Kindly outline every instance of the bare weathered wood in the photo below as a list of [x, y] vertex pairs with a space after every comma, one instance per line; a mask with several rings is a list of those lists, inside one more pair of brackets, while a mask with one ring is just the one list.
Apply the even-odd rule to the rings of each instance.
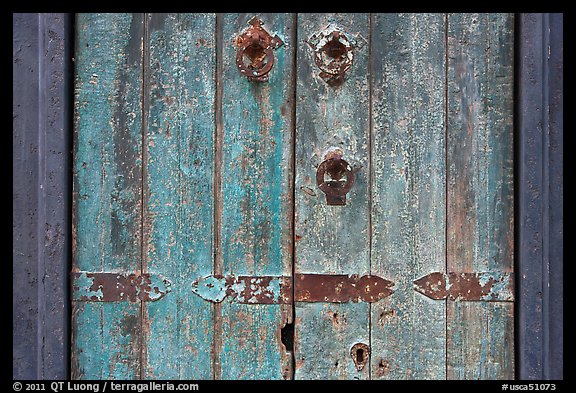
[[[217, 77], [221, 86], [221, 151], [221, 166], [218, 196], [221, 200], [220, 223], [220, 236], [217, 246], [217, 272], [226, 275], [291, 275], [292, 239], [292, 146], [293, 104], [294, 16], [289, 14], [224, 14], [222, 18], [220, 42], [222, 52], [221, 73]], [[268, 304], [251, 305], [225, 301], [217, 307], [219, 314], [215, 317], [221, 321], [214, 334], [220, 336], [215, 348], [215, 379], [278, 379], [291, 377], [291, 357], [281, 340], [281, 328], [292, 319], [291, 306]], [[285, 44], [274, 51], [274, 63], [267, 82], [249, 81], [236, 66], [237, 37], [249, 27], [248, 21], [255, 16], [261, 19], [263, 28], [273, 36], [277, 34]]]
[[[76, 55], [74, 161], [73, 270], [94, 271], [140, 272], [141, 267], [141, 166], [142, 162], [141, 135], [141, 111], [143, 14], [79, 14], [76, 21]], [[72, 310], [72, 378], [103, 379], [130, 379], [140, 376], [140, 342], [141, 312], [140, 303], [75, 303]]]
[[445, 302], [432, 300], [413, 290], [412, 280], [432, 272], [443, 272], [445, 268], [445, 22], [443, 14], [374, 14], [372, 18], [372, 207], [372, 273], [386, 277], [396, 283], [394, 295], [372, 305], [371, 316], [372, 360], [371, 367], [372, 379], [444, 379], [446, 375], [445, 366]]
[[[513, 270], [513, 131], [512, 127], [513, 59], [513, 16], [508, 14], [450, 14], [447, 21], [448, 75], [447, 192], [447, 270], [461, 272], [497, 271], [506, 272]], [[514, 347], [513, 303], [449, 302], [447, 306], [447, 378], [452, 379], [512, 379], [514, 375]]]
[[171, 281], [171, 292], [159, 302], [145, 304], [143, 378], [178, 379], [208, 379], [212, 377], [211, 354], [213, 328], [212, 305], [191, 293], [192, 283], [197, 277], [210, 274], [213, 268], [212, 237], [213, 207], [213, 154], [215, 122], [214, 114], [215, 92], [215, 26], [216, 18], [214, 14], [151, 14], [146, 17], [145, 64], [146, 80], [143, 93], [145, 98], [144, 173], [144, 271], [162, 275]]
[[[297, 273], [346, 274], [364, 275], [370, 272], [369, 251], [369, 115], [369, 76], [368, 72], [369, 48], [369, 14], [298, 14], [296, 156], [295, 201], [296, 205], [295, 234], [295, 269]], [[356, 343], [369, 344], [369, 303], [346, 304], [316, 303], [296, 305], [295, 338], [296, 379], [369, 379], [369, 367], [357, 369], [350, 352]], [[332, 24], [350, 38], [356, 39], [363, 47], [354, 49], [353, 64], [347, 72], [345, 81], [340, 86], [330, 86], [319, 76], [320, 70], [315, 63], [312, 50], [306, 40]], [[342, 158], [355, 168], [355, 183], [347, 196], [345, 206], [327, 206], [324, 193], [316, 186], [316, 170], [330, 148], [342, 149]]]

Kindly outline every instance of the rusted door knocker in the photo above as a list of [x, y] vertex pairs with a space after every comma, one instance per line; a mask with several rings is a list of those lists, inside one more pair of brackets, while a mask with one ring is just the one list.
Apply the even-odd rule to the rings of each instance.
[[273, 50], [282, 46], [283, 42], [276, 34], [273, 38], [262, 26], [263, 22], [258, 17], [254, 17], [249, 20], [250, 27], [243, 32], [237, 39], [237, 48], [236, 63], [242, 74], [252, 81], [264, 82], [268, 81], [268, 74], [272, 69], [274, 62], [274, 55]]
[[[354, 183], [355, 178], [353, 169], [346, 161], [342, 159], [341, 150], [329, 152], [326, 156], [325, 159], [317, 168], [316, 179], [317, 186], [325, 193], [327, 205], [346, 205], [346, 195], [351, 189]], [[325, 173], [332, 179], [325, 180]], [[341, 182], [343, 177], [345, 177], [345, 182]]]
[[344, 81], [346, 72], [350, 69], [353, 63], [354, 55], [353, 50], [362, 46], [364, 39], [358, 35], [358, 40], [349, 37], [333, 25], [330, 25], [320, 32], [313, 35], [306, 41], [312, 49], [314, 53], [314, 62], [321, 71], [319, 75], [329, 86], [338, 86]]

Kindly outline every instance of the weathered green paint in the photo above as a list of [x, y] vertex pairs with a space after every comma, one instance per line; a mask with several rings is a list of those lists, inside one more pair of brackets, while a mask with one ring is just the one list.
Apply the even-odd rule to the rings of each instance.
[[[447, 188], [447, 271], [465, 272], [498, 271], [504, 272], [513, 270], [513, 131], [512, 127], [513, 61], [513, 16], [509, 14], [450, 14], [448, 18], [448, 77]], [[452, 379], [510, 379], [514, 378], [513, 335], [513, 303], [447, 302], [447, 378]]]
[[[287, 14], [226, 14], [222, 16], [221, 47], [222, 53], [221, 74], [216, 77], [221, 85], [221, 156], [216, 158], [221, 161], [219, 198], [221, 202], [220, 221], [220, 237], [217, 250], [217, 270], [224, 275], [291, 275], [292, 237], [292, 160], [293, 86], [294, 16]], [[291, 307], [271, 304], [242, 304], [232, 301], [224, 301], [217, 307], [220, 312], [216, 317], [221, 324], [214, 334], [222, 335], [214, 348], [217, 365], [215, 378], [228, 379], [270, 379], [291, 378], [291, 357], [281, 342], [281, 329], [291, 318]], [[275, 60], [267, 82], [252, 82], [241, 74], [235, 63], [237, 50], [236, 39], [248, 26], [247, 22], [255, 15], [262, 20], [264, 28], [273, 36], [277, 34], [285, 44], [274, 51]]]
[[[76, 21], [74, 170], [73, 253], [73, 270], [140, 273], [141, 265], [141, 167], [142, 163], [141, 124], [141, 97], [142, 75], [141, 50], [143, 31], [143, 17], [139, 14], [79, 14]], [[123, 302], [117, 303], [73, 303], [72, 378], [101, 379], [131, 379], [139, 376], [141, 315], [140, 303]]]
[[213, 181], [215, 117], [215, 69], [216, 55], [215, 32], [216, 16], [212, 14], [148, 14], [146, 21], [146, 82], [144, 87], [146, 123], [144, 155], [144, 235], [145, 271], [167, 276], [173, 282], [171, 295], [159, 302], [145, 305], [144, 354], [143, 377], [166, 379], [208, 379], [212, 378], [211, 353], [213, 329], [212, 306], [190, 293], [191, 284], [200, 275], [211, 274], [213, 267]]
[[432, 300], [413, 290], [412, 281], [430, 272], [443, 272], [445, 268], [445, 34], [445, 22], [443, 14], [377, 14], [372, 16], [372, 234], [371, 250], [372, 272], [396, 282], [395, 294], [372, 306], [371, 315], [372, 360], [371, 367], [373, 379], [445, 379], [445, 303]]
[[[297, 90], [295, 208], [295, 269], [297, 273], [348, 274], [364, 275], [370, 272], [369, 253], [369, 115], [369, 46], [354, 50], [354, 61], [342, 85], [331, 87], [318, 75], [320, 71], [314, 62], [313, 53], [306, 40], [332, 23], [346, 34], [359, 40], [369, 40], [369, 14], [298, 14]], [[350, 354], [351, 347], [357, 343], [369, 344], [369, 303], [321, 303], [296, 303], [295, 340], [296, 379], [369, 379], [369, 366], [358, 371]], [[327, 206], [325, 196], [316, 184], [316, 170], [330, 148], [341, 148], [344, 159], [355, 168], [355, 183], [346, 198], [346, 206]]]

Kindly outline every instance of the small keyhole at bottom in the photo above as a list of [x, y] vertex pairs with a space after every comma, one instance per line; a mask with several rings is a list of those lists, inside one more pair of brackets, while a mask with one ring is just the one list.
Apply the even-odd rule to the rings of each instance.
[[350, 353], [353, 360], [358, 371], [361, 371], [367, 363], [370, 355], [370, 350], [369, 346], [363, 343], [356, 343], [351, 349]]
[[357, 356], [356, 354], [357, 362], [359, 363], [363, 363], [364, 361], [364, 350], [362, 348], [358, 348], [357, 351]]

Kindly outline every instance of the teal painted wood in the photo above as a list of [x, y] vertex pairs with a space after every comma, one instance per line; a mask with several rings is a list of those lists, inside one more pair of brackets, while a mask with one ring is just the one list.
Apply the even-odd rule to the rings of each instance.
[[[277, 33], [285, 45], [274, 51], [275, 60], [268, 82], [251, 82], [241, 74], [235, 63], [237, 49], [236, 40], [239, 34], [249, 27], [248, 22], [255, 14], [225, 14], [221, 20], [222, 53], [221, 72], [217, 77], [221, 87], [221, 118], [219, 156], [215, 160], [221, 160], [218, 219], [220, 227], [216, 270], [225, 275], [291, 275], [292, 239], [292, 149], [293, 104], [294, 16], [287, 14], [256, 14], [263, 22], [263, 28], [273, 35]], [[291, 318], [291, 306], [239, 304], [227, 299], [216, 308], [218, 323], [214, 334], [219, 336], [215, 345], [215, 379], [270, 379], [291, 378], [291, 357], [281, 342], [281, 329]]]
[[212, 304], [192, 293], [192, 282], [199, 277], [211, 274], [213, 267], [213, 188], [215, 116], [215, 30], [216, 18], [214, 14], [148, 14], [146, 20], [146, 48], [145, 122], [147, 126], [144, 138], [144, 271], [160, 274], [172, 281], [171, 292], [160, 301], [145, 304], [143, 377], [157, 379], [212, 379], [211, 353], [213, 328]]
[[[74, 271], [161, 274], [172, 282], [172, 291], [157, 302], [73, 303], [72, 378], [280, 379], [292, 377], [292, 356], [281, 340], [281, 328], [292, 320], [291, 306], [240, 304], [229, 299], [215, 305], [192, 293], [192, 281], [211, 274], [290, 276], [293, 240], [297, 273], [376, 274], [396, 283], [394, 295], [372, 306], [366, 303], [302, 303], [295, 305], [295, 379], [513, 378], [513, 303], [432, 301], [412, 289], [412, 280], [436, 271], [511, 271], [513, 258], [512, 113], [512, 15], [424, 15], [300, 14], [297, 35], [294, 15], [260, 14], [265, 29], [280, 36], [286, 45], [275, 51], [275, 63], [268, 83], [250, 82], [235, 66], [235, 40], [253, 14], [233, 14], [216, 17], [211, 14], [128, 15], [124, 14], [80, 14], [77, 19], [74, 179]], [[330, 87], [320, 78], [306, 39], [332, 23], [364, 45], [354, 50], [354, 63], [342, 85]], [[344, 206], [329, 206], [315, 183], [316, 170], [328, 149], [337, 147], [356, 170], [356, 182]], [[369, 343], [372, 354], [367, 366], [358, 371], [349, 352], [355, 343]]]
[[[369, 251], [369, 118], [370, 114], [369, 101], [369, 14], [298, 14], [296, 155], [295, 202], [296, 215], [295, 224], [295, 268], [297, 273], [354, 274], [364, 275], [370, 272]], [[332, 304], [328, 303], [300, 303], [296, 305], [295, 342], [296, 379], [369, 379], [369, 367], [357, 370], [349, 352], [355, 343], [369, 344], [369, 303]], [[354, 49], [354, 61], [343, 84], [337, 87], [328, 86], [318, 75], [320, 71], [314, 62], [312, 50], [305, 40], [326, 28], [331, 22], [351, 38], [359, 34], [358, 42], [365, 40], [363, 48]], [[344, 159], [357, 169], [355, 183], [347, 197], [346, 206], [328, 206], [323, 193], [316, 185], [316, 171], [327, 150], [334, 147], [342, 149]]]
[[[454, 14], [448, 16], [448, 100], [447, 167], [447, 267], [449, 271], [513, 271], [513, 131], [512, 127], [513, 93], [513, 16], [509, 14]], [[447, 378], [452, 379], [512, 379], [514, 375], [514, 355], [513, 303], [447, 302]]]
[[[73, 269], [84, 271], [141, 272], [141, 172], [142, 160], [141, 137], [141, 96], [142, 76], [141, 49], [143, 33], [143, 17], [139, 14], [79, 14], [76, 21], [74, 170], [73, 181]], [[72, 303], [72, 378], [99, 379], [131, 379], [139, 376], [141, 315], [140, 303]]]
[[396, 282], [393, 295], [371, 306], [372, 379], [446, 379], [446, 367], [445, 302], [430, 299], [413, 290], [412, 281], [431, 272], [445, 272], [445, 30], [445, 18], [443, 14], [373, 14], [372, 19], [372, 234], [371, 250], [372, 273]]

